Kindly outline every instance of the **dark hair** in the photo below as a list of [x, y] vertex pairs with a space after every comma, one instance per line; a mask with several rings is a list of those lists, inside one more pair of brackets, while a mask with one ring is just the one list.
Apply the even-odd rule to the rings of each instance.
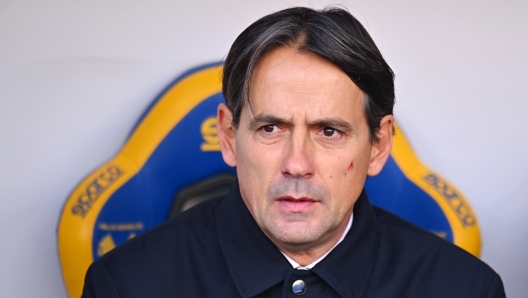
[[251, 81], [254, 68], [262, 55], [271, 49], [280, 46], [290, 46], [302, 51], [309, 51], [329, 61], [343, 70], [364, 93], [364, 112], [366, 116], [369, 129], [369, 135], [371, 143], [377, 141], [376, 133], [380, 128], [380, 122], [383, 117], [393, 113], [394, 99], [394, 75], [391, 69], [385, 61], [375, 44], [363, 26], [346, 10], [339, 8], [329, 8], [318, 11], [309, 8], [297, 7], [283, 10], [266, 16], [253, 23], [239, 35], [233, 44], [227, 56], [223, 70], [222, 89], [227, 105], [233, 113], [233, 126], [237, 129], [240, 119], [241, 110], [246, 102], [251, 105], [249, 98]]

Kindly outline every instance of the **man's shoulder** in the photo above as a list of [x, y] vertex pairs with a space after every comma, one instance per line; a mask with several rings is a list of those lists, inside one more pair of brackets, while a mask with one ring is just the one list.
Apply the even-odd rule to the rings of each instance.
[[[381, 244], [384, 245], [386, 244], [392, 246], [392, 251], [411, 251], [414, 253], [438, 254], [448, 256], [452, 258], [464, 260], [478, 266], [483, 266], [489, 267], [477, 258], [459, 247], [448, 241], [405, 220], [396, 215], [375, 206], [374, 209], [381, 234]], [[383, 242], [388, 240], [388, 244]]]
[[445, 295], [454, 295], [465, 290], [472, 291], [477, 289], [485, 292], [492, 284], [495, 289], [502, 289], [502, 283], [499, 276], [492, 268], [476, 257], [461, 248], [438, 236], [420, 228], [405, 220], [382, 209], [374, 207], [375, 212], [380, 232], [378, 263], [378, 269], [383, 266], [382, 275], [399, 276], [412, 276], [413, 281], [422, 284], [438, 283], [451, 286], [445, 289]]
[[[202, 203], [151, 230], [144, 233], [117, 247], [92, 264], [86, 275], [84, 292], [86, 297], [162, 297], [169, 297], [177, 293], [183, 297], [196, 297], [196, 286], [201, 282], [206, 281], [216, 286], [215, 274], [228, 272], [217, 236], [215, 223], [220, 200], [214, 200]], [[106, 295], [110, 292], [116, 295]]]
[[205, 243], [209, 245], [216, 244], [215, 227], [215, 214], [221, 199], [216, 199], [202, 203], [190, 209], [146, 232], [132, 239], [117, 247], [98, 260], [104, 264], [111, 267], [126, 264], [139, 264], [151, 262], [158, 260], [164, 260], [168, 261], [178, 257], [178, 251], [185, 253], [190, 249], [197, 249]]

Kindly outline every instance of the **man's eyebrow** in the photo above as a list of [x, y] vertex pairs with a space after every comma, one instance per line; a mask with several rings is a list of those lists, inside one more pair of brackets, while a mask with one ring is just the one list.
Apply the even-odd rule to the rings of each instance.
[[328, 118], [324, 119], [318, 119], [313, 121], [309, 121], [306, 123], [310, 126], [323, 127], [330, 127], [336, 129], [340, 131], [348, 134], [352, 134], [353, 133], [355, 129], [354, 128], [351, 124], [344, 120], [339, 118]]
[[[344, 133], [348, 134], [352, 134], [355, 130], [353, 126], [345, 120], [338, 118], [326, 118], [324, 119], [319, 119], [311, 121], [307, 121], [307, 126], [319, 127], [323, 128], [326, 127], [330, 127], [338, 130]], [[255, 115], [251, 120], [249, 126], [250, 130], [254, 130], [265, 124], [287, 125], [292, 123], [285, 119], [276, 116], [270, 115]]]
[[251, 120], [249, 126], [249, 130], [254, 130], [260, 127], [261, 125], [266, 124], [276, 124], [283, 125], [289, 123], [287, 120], [274, 116], [270, 115], [255, 115]]

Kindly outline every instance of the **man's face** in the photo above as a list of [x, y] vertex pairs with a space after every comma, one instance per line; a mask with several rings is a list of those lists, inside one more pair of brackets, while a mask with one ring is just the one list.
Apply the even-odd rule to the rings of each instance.
[[[378, 169], [372, 169], [372, 154], [377, 155], [377, 147], [370, 144], [368, 126], [363, 110], [364, 94], [343, 71], [336, 66], [314, 54], [297, 50], [290, 47], [280, 47], [266, 53], [257, 64], [253, 74], [251, 89], [251, 108], [246, 104], [242, 110], [237, 130], [230, 127], [227, 140], [222, 147], [224, 158], [229, 165], [236, 166], [241, 194], [247, 207], [262, 230], [279, 248], [314, 247], [336, 241], [342, 234], [352, 213], [353, 207], [362, 190], [367, 174]], [[219, 126], [229, 127], [230, 111], [223, 105], [219, 110]]]

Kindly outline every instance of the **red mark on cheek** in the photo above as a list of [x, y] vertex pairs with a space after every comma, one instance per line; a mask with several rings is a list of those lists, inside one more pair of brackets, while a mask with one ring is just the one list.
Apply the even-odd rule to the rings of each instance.
[[344, 173], [345, 176], [349, 170], [350, 172], [350, 170], [354, 169], [354, 165], [353, 162], [351, 162], [347, 170], [347, 172]]

